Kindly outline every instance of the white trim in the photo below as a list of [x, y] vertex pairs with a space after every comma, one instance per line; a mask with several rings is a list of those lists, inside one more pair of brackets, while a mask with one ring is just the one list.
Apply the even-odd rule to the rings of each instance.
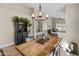
[[0, 46], [0, 48], [2, 48], [10, 46], [15, 44], [16, 43], [12, 42], [11, 43]]

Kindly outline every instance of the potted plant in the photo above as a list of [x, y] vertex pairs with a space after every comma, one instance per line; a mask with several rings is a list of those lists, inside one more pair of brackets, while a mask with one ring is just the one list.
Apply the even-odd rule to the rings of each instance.
[[[14, 24], [23, 24], [25, 27], [26, 32], [27, 31], [27, 27], [29, 27], [30, 28], [32, 24], [31, 23], [29, 19], [21, 17], [15, 16], [13, 18]], [[30, 29], [29, 28], [29, 30], [30, 30]]]

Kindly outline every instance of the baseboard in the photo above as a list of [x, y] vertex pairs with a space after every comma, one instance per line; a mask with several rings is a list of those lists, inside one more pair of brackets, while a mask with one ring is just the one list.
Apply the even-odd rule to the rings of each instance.
[[15, 44], [16, 43], [12, 42], [11, 43], [0, 46], [0, 48], [2, 48], [10, 46]]

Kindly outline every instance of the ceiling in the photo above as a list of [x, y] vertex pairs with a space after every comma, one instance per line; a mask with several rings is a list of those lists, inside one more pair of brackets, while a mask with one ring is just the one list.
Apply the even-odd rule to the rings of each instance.
[[[42, 12], [46, 14], [46, 13], [51, 17], [58, 17], [61, 16], [59, 17], [64, 18], [65, 12], [65, 6], [69, 4], [67, 3], [41, 3], [42, 8]], [[38, 8], [39, 4], [40, 3], [27, 3], [23, 5], [30, 7], [31, 8]]]

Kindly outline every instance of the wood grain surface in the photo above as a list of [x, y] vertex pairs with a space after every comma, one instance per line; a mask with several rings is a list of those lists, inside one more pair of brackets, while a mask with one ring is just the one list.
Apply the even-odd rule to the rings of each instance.
[[46, 56], [50, 54], [53, 50], [57, 44], [59, 40], [57, 36], [53, 37], [49, 37], [51, 38], [46, 42], [43, 44], [39, 44], [41, 43], [36, 42], [36, 40], [34, 40], [34, 39], [30, 41], [16, 46], [16, 48], [22, 55], [27, 56]]

